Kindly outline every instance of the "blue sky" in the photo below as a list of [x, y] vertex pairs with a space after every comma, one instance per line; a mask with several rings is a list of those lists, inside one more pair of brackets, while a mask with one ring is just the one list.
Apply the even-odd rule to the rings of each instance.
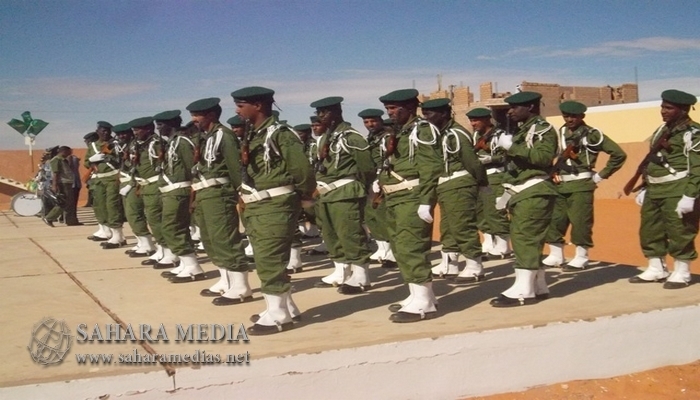
[[192, 101], [206, 97], [220, 97], [224, 108], [223, 121], [233, 115], [232, 91], [245, 86], [264, 86], [274, 88], [281, 115], [292, 124], [306, 123], [313, 111], [308, 104], [325, 96], [344, 96], [345, 119], [362, 129], [357, 112], [368, 107], [382, 108], [377, 97], [396, 89], [413, 87], [426, 94], [437, 89], [437, 74], [442, 74], [443, 88], [450, 84], [468, 86], [478, 95], [479, 83], [494, 81], [499, 91], [511, 91], [522, 81], [599, 86], [634, 82], [636, 66], [641, 100], [656, 100], [663, 89], [676, 88], [700, 95], [700, 3], [696, 1], [429, 1], [425, 0], [281, 1], [209, 1], [201, 0], [139, 1], [1, 0], [0, 13], [0, 149], [25, 149], [23, 138], [5, 123], [26, 110], [51, 124], [37, 138], [38, 148], [61, 143], [82, 148], [82, 136], [95, 129], [95, 121], [106, 120], [115, 124], [170, 109], [183, 110]]

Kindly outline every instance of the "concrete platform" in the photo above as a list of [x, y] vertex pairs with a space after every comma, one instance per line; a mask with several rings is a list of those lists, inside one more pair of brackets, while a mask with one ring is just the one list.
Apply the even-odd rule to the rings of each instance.
[[[217, 307], [197, 293], [215, 282], [211, 280], [175, 285], [160, 277], [160, 273], [123, 254], [125, 249], [104, 250], [96, 243], [86, 240], [96, 226], [48, 228], [39, 218], [18, 217], [4, 211], [0, 217], [0, 291], [4, 299], [0, 321], [1, 355], [4, 362], [0, 366], [0, 398], [115, 398], [123, 396], [139, 399], [182, 398], [317, 398], [448, 399], [520, 390], [533, 386], [570, 380], [607, 377], [700, 359], [700, 284], [681, 290], [663, 290], [660, 284], [631, 285], [626, 280], [639, 272], [629, 265], [600, 261], [578, 274], [552, 269], [547, 272], [552, 297], [536, 305], [509, 309], [493, 309], [487, 302], [512, 283], [512, 261], [487, 261], [487, 280], [478, 284], [456, 286], [439, 279], [433, 284], [440, 303], [438, 319], [411, 324], [391, 324], [387, 306], [408, 296], [398, 271], [372, 267], [373, 289], [362, 295], [344, 296], [331, 289], [313, 289], [313, 283], [328, 272], [328, 262], [321, 257], [305, 257], [305, 272], [293, 275], [294, 297], [304, 316], [292, 331], [267, 337], [249, 337], [250, 341], [175, 341], [178, 324], [234, 325], [234, 337], [241, 325], [250, 326], [249, 316], [265, 309], [258, 289], [254, 294], [255, 300], [237, 306]], [[28, 349], [34, 326], [46, 316], [65, 321], [73, 336], [72, 346], [61, 364], [45, 366], [34, 363]], [[76, 327], [81, 323], [90, 334], [96, 323], [104, 337], [108, 324], [131, 325], [138, 336], [138, 326], [149, 324], [154, 338], [161, 323], [170, 341], [78, 342]], [[226, 362], [228, 354], [242, 362], [217, 364], [117, 363], [119, 355], [126, 356], [137, 354], [218, 355]], [[78, 354], [113, 354], [113, 363], [78, 363]], [[80, 209], [81, 221], [89, 222], [90, 209]], [[216, 279], [214, 266], [207, 261], [203, 266]], [[254, 271], [250, 276], [253, 289], [260, 286]]]

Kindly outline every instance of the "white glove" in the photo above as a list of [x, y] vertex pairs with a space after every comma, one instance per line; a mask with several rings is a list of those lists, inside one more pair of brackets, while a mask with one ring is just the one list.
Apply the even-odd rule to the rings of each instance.
[[596, 185], [604, 180], [597, 172], [592, 178], [593, 181]]
[[431, 223], [433, 222], [433, 218], [430, 213], [430, 205], [419, 205], [417, 212], [418, 215], [421, 219], [427, 223]]
[[93, 155], [87, 159], [91, 162], [97, 163], [102, 161], [105, 159], [106, 155], [102, 153], [97, 153]]
[[643, 189], [636, 195], [635, 200], [636, 204], [640, 206], [642, 206], [643, 205], [646, 191], [646, 189]]
[[132, 189], [133, 188], [131, 184], [129, 184], [120, 189], [119, 194], [122, 196], [127, 196], [128, 194]]
[[479, 155], [479, 160], [481, 163], [482, 164], [488, 164], [492, 162], [492, 156], [488, 155], [481, 155], [480, 157]]
[[695, 197], [690, 197], [683, 195], [679, 201], [675, 210], [680, 219], [685, 214], [692, 212], [694, 208], [695, 201]]
[[378, 181], [379, 180], [375, 180], [372, 184], [372, 192], [375, 193], [379, 193], [381, 189], [380, 188]]
[[503, 148], [506, 150], [510, 149], [513, 143], [513, 136], [511, 135], [506, 134], [499, 136], [497, 143], [498, 146]]

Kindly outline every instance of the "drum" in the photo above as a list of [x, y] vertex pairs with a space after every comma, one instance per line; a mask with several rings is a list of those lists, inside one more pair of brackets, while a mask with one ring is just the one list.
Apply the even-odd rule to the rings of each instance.
[[34, 216], [38, 214], [42, 211], [42, 202], [40, 197], [35, 194], [26, 192], [21, 192], [12, 197], [11, 203], [11, 208], [17, 215], [22, 216]]

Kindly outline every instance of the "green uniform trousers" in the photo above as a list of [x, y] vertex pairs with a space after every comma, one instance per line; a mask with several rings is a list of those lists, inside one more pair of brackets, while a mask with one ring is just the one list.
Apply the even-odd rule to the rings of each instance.
[[321, 215], [323, 238], [329, 253], [329, 257], [332, 261], [362, 265], [368, 263], [371, 252], [369, 248], [366, 233], [362, 225], [364, 218], [364, 211], [366, 203], [366, 198], [351, 199], [331, 202], [321, 201], [316, 215]]
[[698, 200], [695, 204], [695, 209], [692, 213], [684, 214], [683, 218], [679, 218], [675, 210], [681, 196], [657, 199], [650, 199], [647, 194], [641, 209], [640, 242], [644, 256], [648, 258], [653, 257], [665, 257], [667, 254], [678, 260], [694, 260], [698, 257], [694, 242], [698, 232], [700, 213], [698, 209]]
[[540, 268], [541, 264], [541, 255], [544, 247], [547, 230], [550, 224], [555, 201], [555, 196], [537, 196], [520, 200], [513, 205], [509, 207], [511, 218], [510, 232], [511, 236], [511, 242], [515, 258], [515, 263], [514, 268], [536, 270]]
[[91, 179], [89, 190], [92, 195], [92, 207], [98, 224], [103, 225], [107, 225], [108, 221], [107, 206], [107, 197], [106, 193], [107, 189], [106, 182], [100, 179]]
[[[248, 265], [246, 260], [242, 243], [242, 235], [239, 230], [239, 216], [236, 208], [237, 202], [236, 191], [227, 183], [227, 185], [205, 188], [196, 192], [196, 207], [195, 212], [202, 243], [206, 252], [215, 266], [233, 271], [243, 272], [248, 271]], [[251, 229], [247, 224], [245, 229]]]
[[366, 225], [369, 229], [373, 238], [379, 241], [389, 242], [390, 240], [388, 229], [388, 224], [386, 214], [386, 204], [384, 200], [375, 208], [372, 207], [372, 202], [368, 200], [365, 209], [364, 220]]
[[143, 200], [145, 216], [152, 235], [156, 242], [162, 245], [165, 245], [164, 239], [162, 233], [162, 207], [161, 194], [156, 184], [153, 184], [142, 187], [140, 194]]
[[98, 223], [105, 225], [111, 228], [118, 228], [122, 227], [124, 220], [124, 211], [121, 197], [119, 194], [119, 184], [115, 176], [91, 181], [90, 186], [93, 193], [93, 207]]
[[[481, 248], [480, 239], [478, 234], [476, 209], [478, 194], [478, 190], [476, 186], [458, 188], [438, 193], [438, 201], [441, 217], [440, 226], [441, 237], [448, 237], [455, 242], [458, 252], [471, 259], [479, 259], [481, 255]], [[443, 242], [443, 251], [452, 251], [446, 250]]]
[[565, 243], [564, 235], [571, 224], [571, 241], [574, 245], [589, 248], [593, 247], [592, 232], [594, 220], [594, 191], [581, 191], [583, 192], [561, 193], [556, 198], [551, 222], [547, 232], [546, 243], [557, 243], [561, 244]]
[[[130, 226], [135, 236], [146, 236], [151, 234], [146, 221], [143, 198], [137, 194], [137, 189], [132, 188], [126, 196], [124, 196], [123, 201], [126, 219]], [[121, 185], [126, 186], [126, 183]]]
[[502, 184], [490, 184], [489, 187], [491, 189], [490, 193], [483, 192], [479, 192], [477, 208], [477, 225], [479, 230], [484, 233], [503, 237], [509, 234], [510, 226], [508, 215], [507, 209], [499, 210], [495, 208], [496, 198], [502, 196], [505, 190]]
[[420, 204], [419, 199], [412, 201], [387, 206], [387, 215], [391, 247], [405, 283], [421, 284], [431, 281], [431, 264], [428, 259], [431, 249], [432, 224], [428, 224], [419, 218], [417, 211]]
[[180, 188], [161, 194], [162, 206], [162, 233], [166, 246], [177, 256], [185, 255], [194, 253], [194, 249], [190, 235], [190, 218], [189, 205], [190, 187]]
[[283, 195], [286, 199], [273, 198], [274, 204], [270, 204], [271, 212], [258, 208], [255, 213], [248, 213], [244, 215], [246, 228], [254, 250], [254, 259], [258, 276], [261, 282], [261, 293], [266, 294], [280, 294], [288, 292], [291, 288], [289, 276], [285, 270], [289, 262], [294, 232], [297, 228], [298, 217], [301, 211], [300, 202], [297, 194], [290, 195]]

